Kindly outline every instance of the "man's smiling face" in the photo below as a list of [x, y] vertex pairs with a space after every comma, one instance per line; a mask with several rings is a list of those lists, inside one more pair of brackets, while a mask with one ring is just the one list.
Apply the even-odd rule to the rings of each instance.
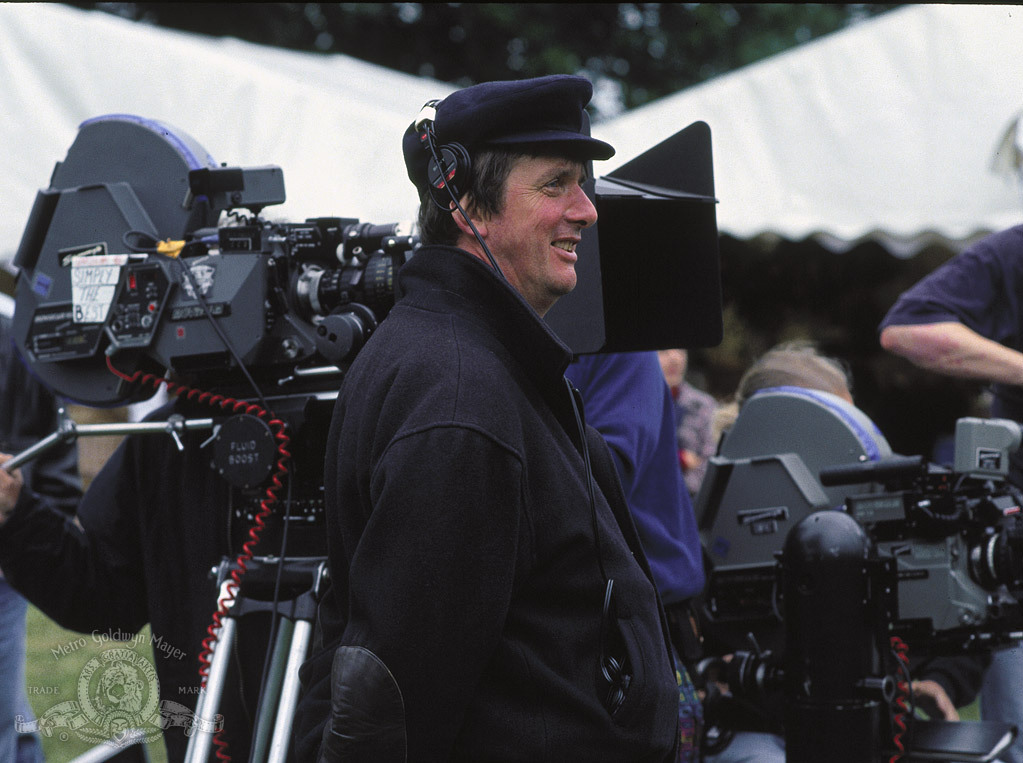
[[501, 211], [476, 223], [480, 232], [508, 281], [542, 317], [559, 298], [570, 292], [576, 284], [575, 264], [577, 260], [576, 250], [582, 229], [596, 222], [597, 212], [581, 186], [587, 178], [584, 164], [571, 159], [551, 157], [524, 157], [516, 162], [506, 181]]

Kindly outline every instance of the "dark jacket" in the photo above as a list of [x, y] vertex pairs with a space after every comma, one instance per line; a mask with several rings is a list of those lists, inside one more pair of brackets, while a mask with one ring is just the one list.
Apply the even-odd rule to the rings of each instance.
[[[591, 507], [579, 431], [563, 376], [571, 354], [519, 295], [476, 258], [451, 247], [424, 247], [398, 274], [403, 297], [355, 361], [339, 395], [328, 445], [325, 472], [331, 593], [321, 609], [325, 650], [306, 665], [304, 676], [311, 689], [297, 719], [300, 758], [307, 760], [327, 713], [325, 686], [331, 655], [338, 645], [360, 646], [373, 652], [394, 676], [403, 701], [409, 760], [580, 761], [665, 760], [671, 753], [677, 733], [678, 694], [658, 602], [607, 448], [595, 430], [586, 429], [596, 483]], [[612, 716], [603, 705], [607, 690], [599, 670], [605, 575], [614, 579], [617, 615], [632, 675], [623, 706]]]
[[[14, 346], [10, 319], [0, 314], [0, 452], [16, 454], [35, 444], [58, 429], [57, 404], [51, 393], [33, 377], [18, 357]], [[56, 506], [68, 513], [73, 512], [81, 496], [81, 483], [79, 478], [76, 447], [66, 444], [52, 448], [21, 467], [25, 485], [30, 490], [45, 496]]]

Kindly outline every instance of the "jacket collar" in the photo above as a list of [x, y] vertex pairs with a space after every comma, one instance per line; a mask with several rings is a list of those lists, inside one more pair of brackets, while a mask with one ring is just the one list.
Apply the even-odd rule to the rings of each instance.
[[572, 358], [572, 352], [516, 290], [487, 265], [466, 251], [450, 246], [428, 245], [423, 247], [399, 270], [398, 280], [402, 303], [426, 307], [434, 306], [439, 298], [446, 308], [468, 319], [483, 323], [522, 365], [540, 386], [546, 388], [552, 384], [563, 385], [561, 378]]

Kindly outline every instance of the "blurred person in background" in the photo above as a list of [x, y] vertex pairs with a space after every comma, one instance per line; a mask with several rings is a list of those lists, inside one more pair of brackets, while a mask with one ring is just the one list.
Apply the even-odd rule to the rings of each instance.
[[843, 361], [820, 354], [811, 341], [795, 340], [782, 343], [767, 351], [750, 366], [742, 377], [732, 398], [718, 407], [713, 416], [713, 429], [716, 443], [734, 422], [746, 400], [758, 391], [771, 387], [793, 386], [828, 392], [852, 403], [852, 377]]
[[713, 396], [698, 389], [686, 381], [685, 377], [688, 366], [688, 352], [684, 349], [659, 350], [657, 355], [674, 404], [678, 459], [689, 494], [694, 497], [698, 492], [707, 468], [707, 461], [716, 451], [717, 441], [714, 436], [713, 417], [718, 404]]

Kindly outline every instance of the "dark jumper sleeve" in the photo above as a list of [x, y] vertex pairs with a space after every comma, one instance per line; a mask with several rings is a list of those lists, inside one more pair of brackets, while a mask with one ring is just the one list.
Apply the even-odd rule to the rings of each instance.
[[13, 586], [38, 608], [63, 627], [82, 632], [112, 629], [133, 633], [149, 620], [140, 555], [136, 512], [132, 509], [138, 502], [128, 481], [116, 479], [126, 455], [123, 443], [94, 481], [78, 508], [78, 517], [66, 515], [46, 499], [24, 490], [14, 512], [0, 530], [0, 566]]

